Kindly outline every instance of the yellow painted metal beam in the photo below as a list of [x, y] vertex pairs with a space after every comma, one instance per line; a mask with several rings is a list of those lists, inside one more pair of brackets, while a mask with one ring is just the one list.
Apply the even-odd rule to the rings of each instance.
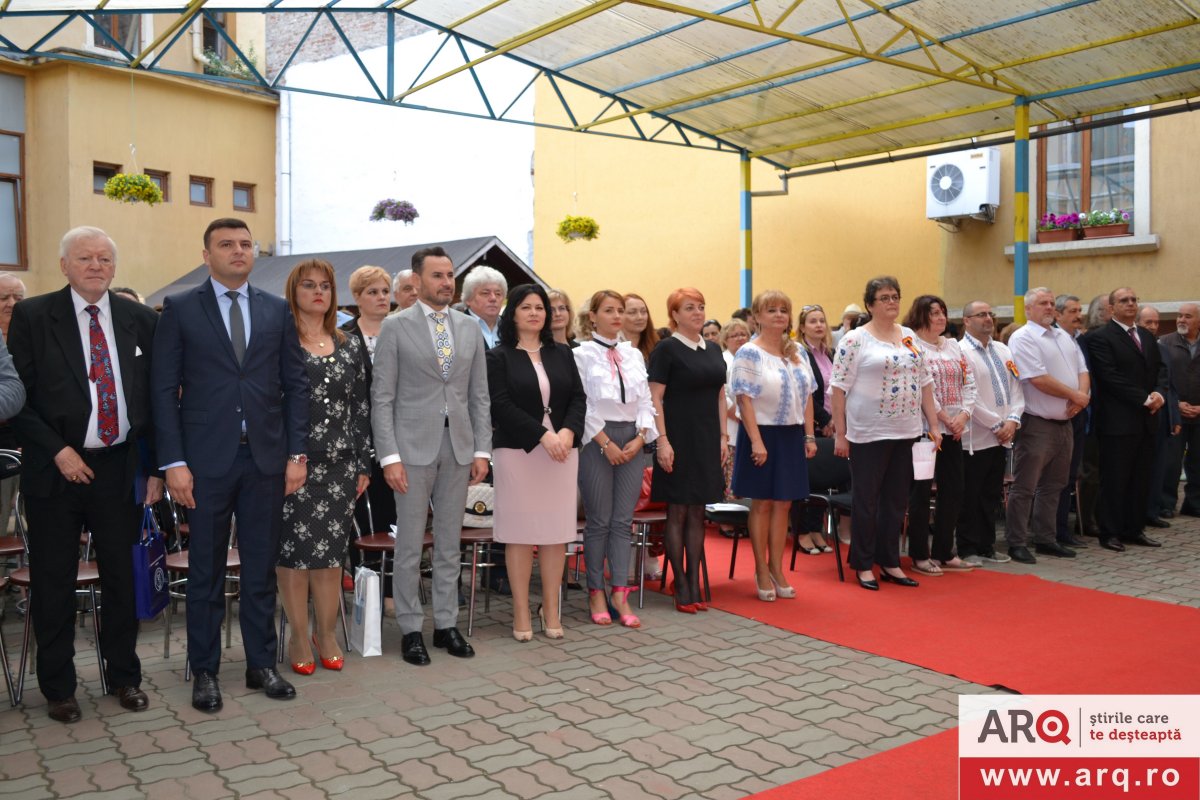
[[792, 4], [769, 26], [773, 29], [778, 29], [789, 16], [801, 5], [804, 0], [793, 0]]
[[489, 12], [502, 5], [510, 1], [508, 0], [494, 0], [494, 2], [482, 7], [471, 13], [453, 22], [446, 26], [447, 29], [452, 30], [479, 16]]
[[857, 42], [860, 49], [864, 51], [867, 49], [864, 42], [852, 20], [850, 15], [845, 7], [843, 0], [836, 0], [839, 9], [847, 26]]
[[0, 14], [6, 11], [12, 0], [2, 0], [0, 3]]
[[180, 11], [178, 17], [158, 36], [133, 59], [129, 65], [132, 69], [138, 67], [144, 59], [148, 56], [164, 42], [171, 38], [179, 29], [190, 22], [196, 13], [202, 9], [208, 0], [191, 0], [186, 7]]
[[1094, 49], [1123, 43], [1145, 37], [1184, 29], [1200, 24], [1200, 19], [1188, 18], [1177, 22], [1142, 30], [1134, 31], [1120, 35], [1034, 55], [992, 67], [995, 71], [1011, 69], [1030, 64]]
[[756, 0], [749, 0], [750, 5], [754, 13], [759, 25], [765, 25], [765, 22], [759, 9]]
[[588, 6], [558, 18], [498, 44], [496, 48], [479, 57], [454, 68], [438, 76], [413, 87], [393, 97], [391, 101], [396, 102], [457, 74], [475, 67], [491, 59], [566, 28], [575, 23], [594, 16], [620, 4], [623, 0], [601, 0]]
[[795, 142], [751, 152], [750, 156], [755, 158], [782, 152], [831, 143], [918, 125], [989, 111], [1012, 107], [1012, 101], [1002, 100], [971, 107], [953, 109], [935, 114], [896, 121], [859, 130]]

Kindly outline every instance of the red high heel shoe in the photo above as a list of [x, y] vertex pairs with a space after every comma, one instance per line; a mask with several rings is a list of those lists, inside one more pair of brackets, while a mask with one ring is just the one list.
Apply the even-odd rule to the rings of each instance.
[[343, 669], [344, 663], [344, 656], [338, 656], [327, 658], [320, 655], [320, 649], [318, 645], [314, 634], [312, 638], [312, 644], [317, 653], [323, 668], [334, 671], [339, 671]]
[[[291, 662], [291, 669], [297, 674], [306, 676], [311, 675], [315, 672], [316, 666], [315, 661], [311, 660], [306, 661]], [[311, 657], [311, 653], [307, 654]]]

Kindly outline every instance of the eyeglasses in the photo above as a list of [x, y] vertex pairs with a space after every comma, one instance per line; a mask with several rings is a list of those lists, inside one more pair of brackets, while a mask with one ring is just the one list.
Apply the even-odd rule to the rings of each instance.
[[894, 295], [877, 295], [875, 299], [877, 302], [886, 303], [899, 303], [901, 299], [900, 294]]
[[1130, 297], [1126, 297], [1116, 298], [1115, 303], [1121, 304], [1128, 303], [1136, 304], [1139, 302], [1139, 298], [1135, 296]]
[[329, 292], [332, 288], [330, 282], [325, 282], [317, 283], [309, 280], [305, 280], [298, 283], [299, 288], [309, 291], [313, 291], [319, 288], [322, 292]]
[[985, 312], [980, 312], [966, 316], [966, 318], [982, 318], [987, 317], [993, 319], [993, 320], [997, 318], [997, 315], [993, 312], [987, 311]]

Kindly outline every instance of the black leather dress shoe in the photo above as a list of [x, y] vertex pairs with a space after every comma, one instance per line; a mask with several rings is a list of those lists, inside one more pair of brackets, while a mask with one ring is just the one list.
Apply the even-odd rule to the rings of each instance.
[[1019, 563], [1028, 564], [1036, 564], [1037, 560], [1030, 552], [1028, 548], [1023, 546], [1017, 546], [1015, 547], [1010, 547], [1008, 553], [1012, 560]]
[[434, 630], [433, 643], [435, 647], [446, 649], [449, 654], [456, 657], [465, 658], [473, 657], [475, 653], [472, 647], [455, 627]]
[[147, 695], [137, 687], [118, 687], [113, 689], [110, 693], [116, 696], [121, 707], [127, 710], [134, 711], [143, 711], [147, 709], [149, 704]]
[[293, 699], [296, 694], [294, 687], [280, 675], [274, 667], [266, 667], [264, 668], [247, 668], [246, 673], [246, 687], [253, 690], [263, 689], [267, 697], [274, 699]]
[[1200, 517], [1200, 510], [1184, 504], [1179, 510], [1178, 514], [1182, 516]]
[[1057, 540], [1060, 545], [1071, 548], [1079, 549], [1088, 547], [1088, 544], [1078, 537], [1069, 534], [1067, 537]]
[[402, 660], [413, 665], [422, 666], [430, 664], [431, 660], [425, 646], [421, 632], [406, 633], [402, 638]]
[[1176, 515], [1173, 509], [1163, 509], [1158, 516], [1166, 520], [1173, 519]]
[[223, 705], [217, 674], [207, 671], [198, 671], [194, 674], [192, 704], [195, 709], [206, 712], [215, 712], [220, 711]]
[[1124, 546], [1120, 541], [1114, 538], [1102, 538], [1100, 540], [1100, 544], [1102, 548], [1118, 552], [1124, 552], [1126, 548]]
[[81, 710], [76, 700], [73, 696], [60, 700], [53, 700], [49, 701], [49, 707], [48, 711], [50, 718], [56, 721], [68, 724], [76, 722], [81, 719]]
[[873, 579], [867, 580], [856, 575], [857, 580], [860, 587], [871, 591], [879, 591], [879, 586], [877, 580]]
[[885, 571], [881, 571], [879, 578], [883, 581], [905, 587], [918, 587], [919, 583], [915, 580], [906, 576], [897, 577]]
[[1039, 543], [1035, 544], [1035, 550], [1038, 554], [1064, 558], [1075, 558], [1076, 552], [1056, 542], [1048, 544]]
[[1146, 517], [1145, 524], [1151, 527], [1162, 529], [1170, 528], [1172, 524], [1160, 517]]
[[1149, 537], [1145, 533], [1141, 533], [1136, 536], [1125, 540], [1126, 543], [1130, 544], [1134, 544], [1147, 547], [1161, 547], [1161, 543], [1158, 541]]

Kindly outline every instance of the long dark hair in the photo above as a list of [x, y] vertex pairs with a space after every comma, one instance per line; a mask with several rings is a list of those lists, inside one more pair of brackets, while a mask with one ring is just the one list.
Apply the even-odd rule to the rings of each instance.
[[515, 309], [531, 294], [535, 294], [542, 300], [545, 313], [544, 323], [539, 335], [542, 345], [547, 348], [553, 348], [555, 344], [551, 327], [551, 316], [549, 298], [544, 288], [537, 284], [528, 283], [513, 287], [508, 293], [505, 307], [498, 321], [497, 332], [500, 345], [508, 347], [516, 347], [518, 340], [515, 318]]

